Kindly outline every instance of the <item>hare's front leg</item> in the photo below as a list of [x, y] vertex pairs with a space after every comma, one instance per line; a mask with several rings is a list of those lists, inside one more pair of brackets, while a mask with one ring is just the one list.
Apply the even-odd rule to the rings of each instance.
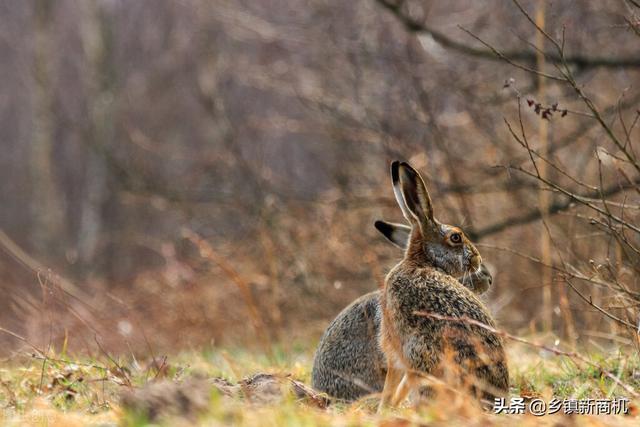
[[416, 374], [406, 371], [403, 376], [401, 381], [396, 389], [391, 402], [391, 406], [397, 406], [405, 400], [411, 390], [415, 387], [416, 381]]
[[404, 371], [397, 368], [391, 363], [387, 363], [387, 371], [384, 385], [379, 406], [378, 408], [378, 412], [381, 412], [382, 408], [389, 405], [395, 395], [399, 385], [404, 375]]

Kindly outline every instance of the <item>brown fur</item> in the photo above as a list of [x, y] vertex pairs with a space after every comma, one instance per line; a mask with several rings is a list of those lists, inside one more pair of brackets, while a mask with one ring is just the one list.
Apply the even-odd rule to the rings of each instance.
[[[479, 252], [458, 228], [439, 223], [433, 216], [431, 200], [419, 174], [407, 164], [395, 162], [392, 166], [392, 178], [398, 202], [412, 226], [411, 238], [403, 260], [390, 271], [386, 278], [381, 300], [382, 314], [380, 345], [388, 364], [388, 373], [383, 392], [381, 404], [397, 404], [413, 389], [419, 386], [419, 373], [442, 376], [444, 372], [456, 372], [445, 379], [450, 382], [452, 376], [457, 378], [452, 385], [470, 384], [469, 391], [480, 398], [489, 399], [508, 391], [508, 372], [502, 342], [499, 336], [476, 325], [437, 319], [417, 313], [430, 313], [448, 317], [466, 317], [491, 326], [496, 325], [484, 304], [455, 278], [479, 268], [481, 258]], [[453, 370], [444, 365], [447, 361], [452, 364]], [[398, 380], [398, 371], [403, 372], [402, 379]], [[452, 233], [458, 234], [453, 240]]]

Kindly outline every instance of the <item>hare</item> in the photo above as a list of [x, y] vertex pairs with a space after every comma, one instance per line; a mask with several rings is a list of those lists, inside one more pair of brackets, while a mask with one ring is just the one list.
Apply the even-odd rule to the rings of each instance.
[[441, 377], [450, 385], [457, 388], [464, 386], [479, 399], [491, 399], [508, 391], [508, 371], [502, 341], [498, 335], [468, 320], [494, 327], [495, 323], [488, 310], [473, 292], [463, 286], [456, 278], [479, 269], [482, 260], [478, 251], [459, 228], [441, 223], [435, 219], [431, 200], [424, 182], [418, 172], [408, 164], [395, 161], [391, 166], [392, 185], [396, 199], [405, 217], [411, 224], [411, 232], [404, 258], [387, 275], [381, 297], [380, 346], [387, 360], [387, 370], [380, 406], [399, 405], [412, 390], [428, 392], [429, 388], [421, 388], [421, 376]]
[[[362, 296], [347, 307], [330, 323], [319, 342], [314, 359], [312, 373], [312, 385], [316, 390], [326, 393], [333, 398], [348, 401], [353, 401], [366, 395], [382, 391], [387, 370], [385, 357], [378, 344], [381, 317], [380, 300], [380, 290]], [[405, 250], [411, 230], [409, 226], [381, 221], [375, 221], [375, 226], [393, 245]], [[484, 292], [492, 285], [492, 275], [483, 263], [480, 271], [466, 275], [461, 283], [478, 295]]]

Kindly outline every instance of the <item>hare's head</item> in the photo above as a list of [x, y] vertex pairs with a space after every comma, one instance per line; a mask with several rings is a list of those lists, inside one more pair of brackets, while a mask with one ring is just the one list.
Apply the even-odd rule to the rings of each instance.
[[[394, 245], [399, 248], [406, 251], [411, 238], [411, 227], [404, 224], [393, 223], [381, 220], [377, 220], [374, 224], [376, 229], [389, 241]], [[463, 275], [460, 281], [463, 285], [476, 294], [480, 295], [486, 292], [492, 285], [493, 278], [491, 272], [483, 261], [478, 270], [472, 273]]]
[[424, 182], [419, 173], [408, 164], [403, 162], [394, 161], [391, 166], [391, 172], [393, 188], [396, 199], [405, 217], [411, 225], [411, 232], [405, 255], [406, 260], [435, 267], [452, 276], [460, 278], [468, 274], [479, 270], [482, 260], [478, 251], [460, 228], [454, 226], [441, 223], [435, 219], [431, 200]]

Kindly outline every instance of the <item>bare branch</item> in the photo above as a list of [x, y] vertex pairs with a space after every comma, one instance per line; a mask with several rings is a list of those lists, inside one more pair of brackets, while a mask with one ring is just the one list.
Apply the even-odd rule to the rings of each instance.
[[[476, 240], [498, 233], [515, 226], [527, 224], [538, 220], [543, 217], [539, 209], [533, 209], [524, 214], [503, 220], [482, 228], [476, 231], [468, 231], [471, 238]], [[583, 200], [594, 199], [598, 199], [603, 195], [606, 197], [613, 196], [633, 187], [640, 185], [640, 177], [624, 185], [618, 184], [614, 184], [602, 190], [602, 195], [598, 190], [574, 196]], [[574, 199], [570, 198], [564, 201], [552, 203], [549, 208], [545, 213], [548, 215], [553, 215], [571, 208], [574, 203]]]
[[[453, 39], [422, 22], [419, 22], [403, 13], [401, 9], [403, 2], [395, 3], [389, 0], [376, 0], [379, 4], [389, 11], [402, 23], [409, 32], [429, 35], [444, 48], [454, 50], [463, 54], [493, 61], [503, 61], [491, 50], [474, 48]], [[579, 54], [565, 56], [564, 61], [568, 64], [580, 68], [635, 68], [640, 67], [640, 55], [630, 55], [624, 58], [616, 58], [600, 56], [588, 56]], [[509, 58], [513, 61], [521, 61], [534, 63], [536, 56], [534, 52], [517, 50], [518, 51], [503, 51], [502, 55]], [[551, 62], [560, 63], [563, 59], [558, 54], [546, 53], [547, 57]]]

